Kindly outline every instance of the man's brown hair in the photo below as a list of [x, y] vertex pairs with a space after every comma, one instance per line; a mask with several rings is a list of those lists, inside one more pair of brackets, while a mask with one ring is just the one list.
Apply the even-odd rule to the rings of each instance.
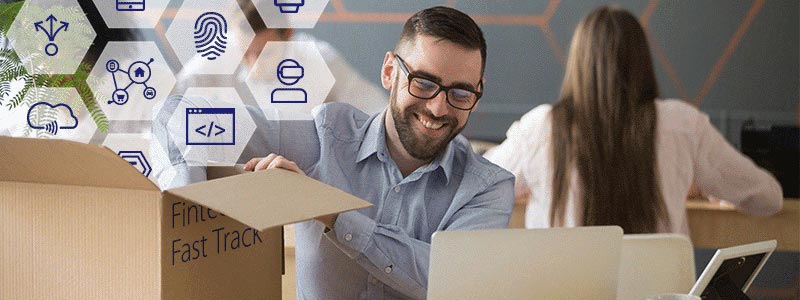
[[437, 38], [451, 42], [461, 46], [467, 49], [480, 49], [482, 61], [481, 70], [481, 74], [485, 70], [487, 50], [486, 43], [482, 31], [472, 18], [460, 11], [449, 7], [437, 6], [420, 11], [416, 13], [408, 19], [404, 25], [401, 37], [396, 47], [395, 52], [402, 54], [402, 48], [407, 45], [413, 42], [417, 36], [421, 34]]

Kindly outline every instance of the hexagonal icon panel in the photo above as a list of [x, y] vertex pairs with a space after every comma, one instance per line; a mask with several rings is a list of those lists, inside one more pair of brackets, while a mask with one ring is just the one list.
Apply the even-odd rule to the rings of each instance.
[[151, 42], [109, 42], [86, 81], [94, 93], [97, 102], [110, 120], [151, 120], [154, 104], [165, 99], [174, 86], [176, 81], [172, 72], [155, 43]]
[[94, 0], [93, 2], [103, 17], [105, 22], [109, 28], [153, 28], [157, 23], [169, 3], [169, 0]]
[[268, 28], [314, 28], [329, 0], [253, 0], [255, 6]]
[[172, 113], [167, 125], [167, 130], [189, 166], [230, 165], [236, 164], [246, 145], [255, 131], [256, 126], [246, 107], [234, 88], [189, 88], [181, 98], [171, 98], [166, 101], [180, 101], [164, 106], [176, 109]]
[[323, 103], [335, 83], [335, 79], [314, 42], [297, 42], [268, 42], [247, 77], [246, 83], [262, 109], [275, 109], [287, 112], [295, 112], [299, 116], [310, 116], [312, 108]]
[[232, 74], [240, 64], [243, 56], [254, 36], [253, 30], [236, 1], [222, 0], [210, 0], [206, 1], [184, 1], [178, 12], [166, 33], [167, 39], [185, 68], [191, 68], [194, 74]]
[[23, 105], [19, 106], [12, 111], [10, 120], [3, 120], [11, 123], [9, 130], [11, 136], [19, 137], [48, 138], [70, 140], [88, 144], [97, 130], [97, 126], [74, 88], [32, 88], [26, 94], [22, 101]]
[[12, 46], [23, 61], [30, 62], [23, 64], [29, 74], [69, 74], [74, 73], [95, 38], [96, 34], [81, 8], [75, 0], [30, 0], [25, 3], [9, 29], [8, 36]]
[[114, 133], [107, 136], [102, 144], [118, 154], [123, 159], [128, 162], [138, 171], [152, 181], [155, 181], [153, 170], [153, 164], [155, 157], [150, 152], [150, 146], [151, 136], [148, 134], [122, 134]]

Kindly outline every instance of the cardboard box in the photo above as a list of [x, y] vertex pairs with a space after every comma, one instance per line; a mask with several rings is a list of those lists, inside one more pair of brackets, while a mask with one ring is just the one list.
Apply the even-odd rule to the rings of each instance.
[[[307, 177], [284, 170], [271, 170], [228, 177], [162, 191], [127, 162], [105, 147], [66, 141], [0, 137], [0, 299], [182, 299], [280, 299], [283, 256], [282, 225], [310, 219], [315, 217], [370, 206], [367, 202]], [[232, 168], [222, 169], [209, 168], [210, 176], [222, 177], [239, 173]]]

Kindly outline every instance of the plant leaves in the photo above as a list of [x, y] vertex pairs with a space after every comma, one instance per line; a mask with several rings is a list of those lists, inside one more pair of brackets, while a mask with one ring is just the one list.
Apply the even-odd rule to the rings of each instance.
[[0, 3], [0, 31], [4, 35], [6, 34], [12, 23], [15, 18], [24, 4], [24, 1], [17, 2], [5, 3]]

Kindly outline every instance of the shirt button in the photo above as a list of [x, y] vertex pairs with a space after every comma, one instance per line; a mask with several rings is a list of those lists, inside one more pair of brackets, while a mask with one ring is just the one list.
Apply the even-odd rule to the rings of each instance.
[[400, 191], [401, 190], [399, 186], [395, 186], [394, 189], [395, 192], [399, 193]]
[[370, 284], [375, 285], [379, 282], [378, 281], [375, 277], [370, 277], [369, 282]]
[[386, 267], [385, 266], [384, 272], [388, 274], [390, 274], [392, 271], [392, 267], [391, 265]]
[[352, 234], [348, 233], [346, 234], [345, 235], [345, 240], [347, 241], [351, 241], [353, 237]]

